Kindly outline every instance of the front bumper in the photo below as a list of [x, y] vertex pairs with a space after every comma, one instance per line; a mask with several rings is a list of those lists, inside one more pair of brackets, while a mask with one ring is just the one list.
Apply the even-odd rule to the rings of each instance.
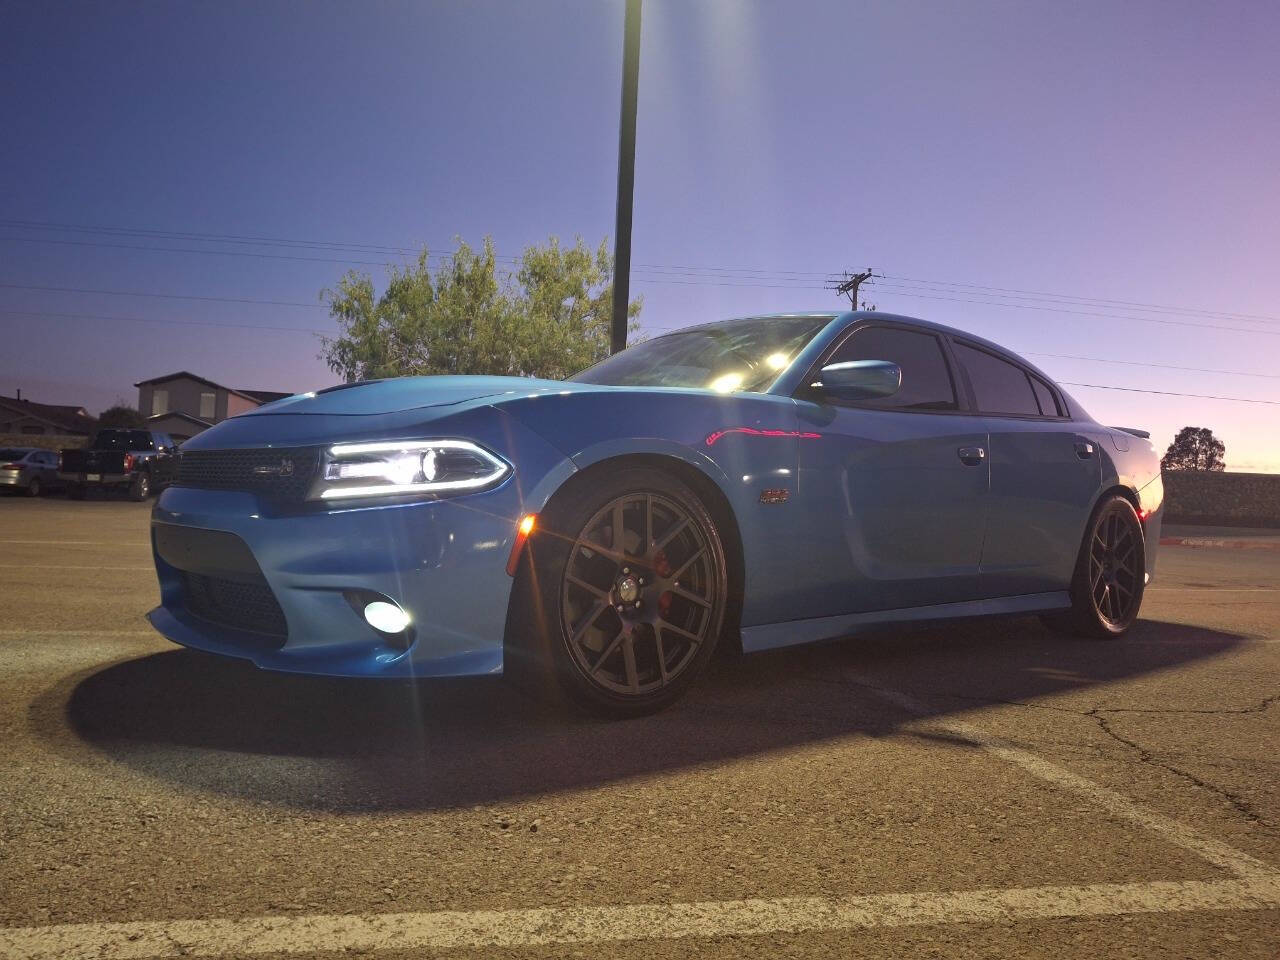
[[[153, 549], [159, 524], [230, 533], [247, 545], [283, 614], [288, 632], [280, 638], [243, 630], [193, 614], [185, 573], [155, 554], [163, 604], [147, 616], [157, 631], [183, 646], [249, 659], [262, 668], [324, 675], [410, 677], [493, 673], [501, 670], [503, 633], [511, 583], [504, 566], [515, 532], [515, 518], [484, 509], [484, 497], [271, 516], [253, 494], [169, 487], [153, 510]], [[413, 642], [403, 650], [368, 625], [343, 595], [351, 590], [371, 591], [394, 599], [413, 617]]]
[[[473, 438], [515, 465], [516, 472], [498, 487], [484, 492], [437, 500], [281, 505], [254, 492], [167, 486], [153, 507], [153, 549], [163, 602], [147, 616], [157, 631], [182, 646], [247, 659], [266, 669], [335, 676], [428, 677], [501, 673], [507, 612], [513, 580], [505, 571], [521, 514], [539, 510], [529, 491], [541, 481], [564, 470], [565, 457], [532, 432], [490, 410], [452, 419], [448, 425], [387, 426], [386, 417], [246, 417], [229, 420], [202, 435], [200, 441], [222, 439], [222, 448], [208, 442], [200, 449], [236, 449], [269, 444], [287, 450], [291, 444], [279, 442], [286, 431], [292, 444], [362, 440], [391, 435], [452, 435]], [[175, 549], [156, 551], [156, 532], [161, 524], [198, 531], [220, 531], [242, 540], [253, 574], [275, 599], [287, 628], [272, 637], [241, 629], [252, 617], [213, 618], [190, 577], [219, 574], [216, 560]], [[410, 644], [376, 632], [347, 598], [350, 591], [379, 594], [398, 603], [413, 618]], [[245, 595], [256, 604], [264, 591]]]

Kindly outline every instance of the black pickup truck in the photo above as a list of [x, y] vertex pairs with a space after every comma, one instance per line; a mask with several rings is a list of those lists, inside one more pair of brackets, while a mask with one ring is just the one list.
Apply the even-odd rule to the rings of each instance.
[[137, 429], [105, 429], [99, 431], [87, 448], [65, 449], [60, 452], [58, 477], [66, 485], [69, 497], [82, 500], [90, 488], [127, 490], [133, 500], [142, 501], [171, 482], [177, 474], [177, 446], [167, 433]]

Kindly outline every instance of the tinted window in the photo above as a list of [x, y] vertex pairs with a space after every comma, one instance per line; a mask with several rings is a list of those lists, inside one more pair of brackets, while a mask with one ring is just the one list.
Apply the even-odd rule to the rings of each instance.
[[975, 394], [976, 403], [980, 412], [1002, 414], [1039, 415], [1040, 411], [1027, 374], [1018, 366], [984, 351], [961, 344], [956, 344], [956, 352], [961, 364], [965, 367]]
[[0, 460], [7, 462], [12, 462], [20, 460], [28, 453], [28, 450], [20, 448], [4, 448], [0, 450]]
[[1062, 412], [1050, 387], [1038, 377], [1030, 375], [1032, 386], [1042, 414], [1046, 416], [1062, 416]]
[[99, 450], [152, 450], [152, 442], [150, 432], [141, 430], [103, 430], [98, 433], [94, 441], [93, 448]]
[[935, 335], [903, 329], [884, 327], [870, 327], [854, 332], [826, 362], [837, 363], [858, 360], [883, 360], [898, 364], [902, 371], [902, 387], [897, 393], [889, 397], [863, 401], [861, 405], [898, 409], [931, 410], [952, 410], [957, 408], [954, 386], [938, 339]]

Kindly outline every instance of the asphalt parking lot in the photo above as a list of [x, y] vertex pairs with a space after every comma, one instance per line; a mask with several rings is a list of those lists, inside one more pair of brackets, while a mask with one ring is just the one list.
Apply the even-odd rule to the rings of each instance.
[[889, 633], [720, 663], [689, 699], [662, 715], [623, 723], [600, 723], [535, 707], [492, 678], [412, 684], [289, 677], [177, 649], [150, 631], [141, 616], [157, 602], [144, 503], [1, 500], [0, 518], [0, 957], [292, 956], [717, 957], [1278, 957], [1280, 949], [1280, 550], [1167, 547], [1132, 635], [1115, 643], [1062, 640], [1030, 620], [990, 621]]

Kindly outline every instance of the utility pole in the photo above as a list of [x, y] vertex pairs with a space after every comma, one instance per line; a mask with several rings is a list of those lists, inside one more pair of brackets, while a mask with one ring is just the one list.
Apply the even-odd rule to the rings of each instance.
[[861, 284], [876, 277], [872, 270], [869, 268], [863, 272], [851, 274], [846, 271], [839, 279], [833, 279], [828, 282], [827, 288], [835, 290], [838, 295], [849, 296], [852, 309], [858, 310], [858, 295]]
[[634, 181], [634, 172], [641, 14], [641, 0], [627, 0], [625, 18], [615, 235], [614, 272], [611, 335], [611, 354], [625, 349], [627, 337]]

